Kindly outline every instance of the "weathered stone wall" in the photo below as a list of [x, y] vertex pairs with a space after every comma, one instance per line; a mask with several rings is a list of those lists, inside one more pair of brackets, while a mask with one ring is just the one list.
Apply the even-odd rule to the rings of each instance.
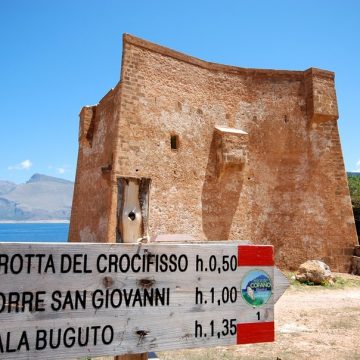
[[[94, 128], [95, 147], [91, 151], [80, 144], [77, 176], [70, 239], [86, 241], [105, 236], [107, 241], [116, 241], [116, 180], [118, 176], [150, 177], [152, 181], [150, 200], [150, 234], [188, 233], [197, 238], [210, 240], [247, 239], [257, 243], [275, 245], [277, 265], [293, 269], [306, 259], [323, 259], [335, 270], [349, 270], [351, 254], [356, 241], [356, 236], [336, 120], [338, 116], [333, 73], [312, 68], [305, 72], [245, 69], [208, 63], [132, 37], [125, 34], [121, 79], [121, 92], [118, 86], [111, 94], [110, 106], [99, 104], [95, 111], [106, 114], [100, 117], [98, 129]], [[108, 175], [101, 174], [100, 167], [109, 162], [113, 165]], [[176, 137], [178, 149], [172, 149], [171, 136]], [[80, 132], [84, 132], [84, 120]]]
[[95, 242], [102, 242], [107, 240], [108, 236], [111, 206], [112, 202], [111, 193], [113, 187], [111, 185], [111, 176], [113, 157], [114, 137], [116, 125], [114, 114], [114, 94], [120, 91], [120, 85], [117, 88], [109, 92], [100, 102], [97, 106], [84, 107], [80, 114], [79, 145], [78, 164], [75, 184], [69, 236], [70, 241]]

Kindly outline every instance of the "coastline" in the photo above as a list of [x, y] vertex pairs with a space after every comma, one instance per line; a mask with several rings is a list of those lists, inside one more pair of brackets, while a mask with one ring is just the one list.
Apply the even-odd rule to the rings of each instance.
[[59, 220], [53, 219], [55, 220], [17, 220], [0, 220], [0, 224], [68, 224], [71, 222], [68, 220]]

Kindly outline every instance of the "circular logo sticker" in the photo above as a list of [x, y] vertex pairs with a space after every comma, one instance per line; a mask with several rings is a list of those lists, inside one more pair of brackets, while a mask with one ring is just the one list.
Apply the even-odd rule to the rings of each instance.
[[246, 303], [252, 306], [259, 307], [267, 303], [272, 294], [272, 284], [270, 276], [264, 271], [260, 270], [250, 270], [243, 278], [241, 284], [241, 292], [242, 296]]

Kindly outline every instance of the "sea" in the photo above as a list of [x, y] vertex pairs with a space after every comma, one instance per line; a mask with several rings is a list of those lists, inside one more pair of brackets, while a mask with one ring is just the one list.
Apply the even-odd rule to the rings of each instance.
[[67, 242], [68, 235], [69, 229], [69, 223], [0, 223], [0, 242]]

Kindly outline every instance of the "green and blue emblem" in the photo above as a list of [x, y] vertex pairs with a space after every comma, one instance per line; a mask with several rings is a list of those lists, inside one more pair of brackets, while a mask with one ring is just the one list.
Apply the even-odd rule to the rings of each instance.
[[241, 285], [241, 291], [242, 297], [246, 303], [254, 307], [260, 307], [266, 304], [271, 296], [273, 287], [271, 279], [269, 275], [265, 271], [256, 269], [250, 271], [246, 273], [242, 280]]

